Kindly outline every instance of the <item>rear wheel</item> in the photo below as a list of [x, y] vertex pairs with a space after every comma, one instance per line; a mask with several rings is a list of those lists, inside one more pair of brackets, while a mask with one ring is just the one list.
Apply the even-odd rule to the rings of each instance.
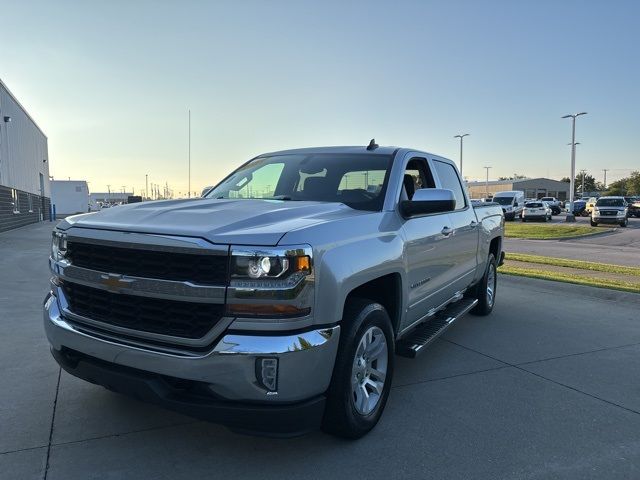
[[475, 290], [471, 296], [478, 299], [478, 303], [471, 311], [472, 314], [483, 316], [490, 314], [494, 306], [497, 286], [497, 262], [495, 257], [491, 252], [488, 258], [487, 265], [484, 276], [475, 288]]
[[322, 429], [328, 433], [347, 438], [358, 438], [369, 432], [377, 423], [382, 414], [389, 394], [394, 364], [394, 337], [390, 319], [383, 306], [370, 300], [355, 298], [347, 302], [341, 327], [340, 342], [332, 379], [327, 396], [327, 403]]

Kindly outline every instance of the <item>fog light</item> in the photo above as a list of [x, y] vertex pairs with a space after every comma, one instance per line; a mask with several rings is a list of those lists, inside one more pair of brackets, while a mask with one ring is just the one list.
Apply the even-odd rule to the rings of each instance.
[[269, 392], [277, 392], [278, 368], [278, 358], [263, 358], [265, 357], [256, 359], [256, 378], [259, 385]]

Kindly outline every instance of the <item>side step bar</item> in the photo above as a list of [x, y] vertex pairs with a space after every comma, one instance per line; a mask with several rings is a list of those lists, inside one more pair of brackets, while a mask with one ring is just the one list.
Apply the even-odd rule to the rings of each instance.
[[402, 356], [410, 358], [415, 358], [418, 354], [423, 352], [429, 344], [439, 337], [443, 333], [459, 318], [467, 313], [478, 303], [478, 299], [464, 298], [463, 299], [451, 304], [446, 308], [438, 313], [433, 317], [418, 326], [406, 336], [396, 342], [396, 354]]

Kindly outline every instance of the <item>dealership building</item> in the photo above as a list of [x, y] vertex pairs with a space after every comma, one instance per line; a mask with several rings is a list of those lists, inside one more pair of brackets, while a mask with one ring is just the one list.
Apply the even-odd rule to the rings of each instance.
[[526, 179], [511, 180], [491, 181], [487, 182], [483, 181], [468, 182], [467, 185], [471, 198], [479, 198], [490, 197], [501, 191], [506, 191], [519, 190], [524, 192], [525, 198], [533, 198], [538, 199], [544, 197], [554, 197], [563, 201], [569, 199], [570, 183], [546, 178], [524, 178]]
[[0, 232], [40, 221], [49, 219], [50, 199], [49, 164], [47, 137], [16, 98], [0, 79]]

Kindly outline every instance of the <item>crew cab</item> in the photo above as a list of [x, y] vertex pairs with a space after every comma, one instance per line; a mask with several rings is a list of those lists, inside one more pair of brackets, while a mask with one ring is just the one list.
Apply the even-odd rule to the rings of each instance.
[[395, 354], [414, 358], [465, 312], [488, 315], [495, 305], [497, 281], [496, 268], [502, 257], [504, 217], [500, 206], [488, 203], [474, 209], [454, 163], [439, 156], [406, 148], [380, 147], [372, 141], [367, 147], [335, 147], [289, 150], [261, 155], [245, 163], [207, 192], [204, 198], [145, 202], [67, 218], [54, 230], [50, 260], [51, 290], [44, 302], [44, 325], [54, 358], [69, 373], [95, 384], [247, 433], [291, 436], [321, 427], [328, 433], [351, 438], [361, 437], [374, 427], [384, 410], [393, 377]]

